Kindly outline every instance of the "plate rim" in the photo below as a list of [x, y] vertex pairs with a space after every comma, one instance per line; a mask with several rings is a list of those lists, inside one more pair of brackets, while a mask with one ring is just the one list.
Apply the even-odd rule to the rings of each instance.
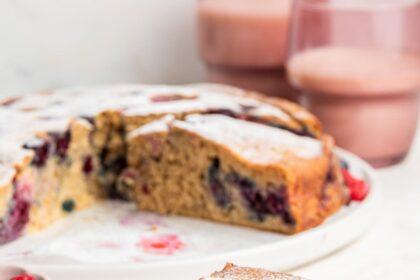
[[347, 245], [359, 237], [370, 227], [377, 208], [381, 200], [380, 185], [380, 181], [374, 168], [365, 161], [357, 156], [341, 148], [335, 148], [335, 152], [338, 157], [357, 165], [363, 172], [369, 182], [370, 190], [368, 197], [347, 215], [329, 224], [322, 224], [314, 228], [295, 235], [291, 235], [290, 239], [278, 241], [243, 249], [233, 250], [229, 252], [198, 257], [192, 257], [175, 260], [168, 260], [123, 264], [112, 264], [108, 263], [96, 264], [70, 264], [62, 265], [56, 264], [50, 265], [46, 264], [30, 264], [26, 263], [22, 264], [18, 262], [10, 263], [12, 265], [21, 265], [32, 271], [58, 272], [62, 271], [85, 272], [89, 271], [91, 272], [100, 270], [101, 272], [114, 271], [123, 271], [127, 272], [134, 271], [148, 271], [164, 267], [169, 269], [182, 267], [189, 268], [196, 266], [214, 263], [225, 263], [227, 261], [239, 260], [261, 254], [267, 254], [267, 251], [273, 251], [273, 247], [283, 247], [291, 243], [298, 243], [324, 234], [332, 228], [337, 227], [354, 217], [359, 216], [363, 213], [370, 211], [369, 221], [355, 233], [351, 237], [330, 249], [317, 255], [307, 259], [292, 267], [300, 266], [325, 256]]

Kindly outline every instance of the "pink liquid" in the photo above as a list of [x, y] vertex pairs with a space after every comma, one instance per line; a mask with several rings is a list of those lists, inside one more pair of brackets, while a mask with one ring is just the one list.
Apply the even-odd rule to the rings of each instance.
[[198, 7], [198, 25], [200, 54], [207, 66], [207, 78], [209, 82], [226, 84], [264, 93], [268, 95], [292, 99], [297, 96], [288, 82], [285, 74], [284, 65], [287, 53], [288, 31], [290, 16], [291, 0], [200, 0]]
[[296, 0], [295, 5], [291, 18], [291, 34], [295, 34], [299, 37], [292, 41], [290, 48], [291, 54], [306, 49], [327, 46], [341, 46], [370, 47], [374, 46], [388, 49], [416, 51], [420, 52], [420, 32], [417, 32], [417, 28], [420, 24], [420, 2], [408, 0]]
[[287, 39], [291, 0], [200, 0], [198, 8], [198, 19], [200, 52], [202, 57], [207, 63], [227, 66], [257, 68], [268, 68], [281, 67], [285, 61], [287, 50]]
[[420, 89], [420, 56], [412, 53], [402, 53], [394, 51], [382, 50], [367, 48], [333, 47], [325, 47], [302, 52], [293, 57], [288, 65], [288, 69], [291, 80], [296, 87], [308, 89], [314, 91], [335, 94], [351, 94], [372, 95], [379, 95], [406, 92], [412, 92]]
[[294, 85], [302, 90], [300, 100], [307, 108], [320, 117], [327, 132], [332, 134], [339, 145], [367, 159], [376, 166], [383, 166], [399, 160], [405, 156], [408, 151], [415, 133], [418, 116], [420, 80], [420, 56], [412, 53], [402, 53], [393, 51], [368, 48], [325, 47], [312, 49], [296, 54], [288, 63], [289, 78]]

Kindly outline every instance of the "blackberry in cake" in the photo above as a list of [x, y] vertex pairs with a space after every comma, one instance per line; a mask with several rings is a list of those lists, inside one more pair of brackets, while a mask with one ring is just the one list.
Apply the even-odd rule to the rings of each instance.
[[[326, 186], [326, 174], [331, 171], [331, 149], [332, 143], [328, 137], [321, 141], [308, 137], [303, 137], [286, 130], [221, 115], [204, 115], [199, 114], [187, 116], [182, 120], [154, 122], [131, 132], [128, 136], [128, 166], [137, 171], [138, 177], [133, 186], [134, 196], [139, 208], [164, 214], [178, 214], [287, 233], [295, 233], [317, 225], [334, 209], [338, 209], [343, 202], [343, 196], [330, 195], [332, 189], [340, 187], [336, 185]], [[324, 201], [319, 199], [324, 195], [330, 196]], [[337, 195], [343, 190], [337, 189]]]
[[74, 88], [21, 96], [0, 101], [0, 243], [6, 243], [28, 233], [38, 230], [75, 211], [89, 207], [99, 200], [110, 199], [122, 199], [135, 202], [139, 208], [164, 214], [182, 215], [291, 234], [313, 227], [321, 223], [348, 201], [348, 192], [343, 180], [339, 163], [333, 153], [333, 140], [323, 133], [317, 119], [297, 105], [287, 101], [268, 98], [234, 88], [214, 85], [164, 86], [122, 85], [93, 88]]
[[267, 279], [274, 280], [304, 280], [303, 278], [290, 275], [285, 273], [273, 272], [267, 270], [255, 268], [243, 267], [237, 266], [228, 262], [223, 269], [223, 270], [212, 273], [210, 277], [206, 277], [199, 279], [202, 280], [220, 279], [233, 280], [269, 280]]

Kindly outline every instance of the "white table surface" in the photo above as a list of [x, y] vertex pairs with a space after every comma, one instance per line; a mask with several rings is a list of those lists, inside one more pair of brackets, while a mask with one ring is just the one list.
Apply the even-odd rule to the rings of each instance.
[[308, 265], [292, 271], [295, 274], [315, 280], [402, 280], [420, 280], [420, 133], [418, 133], [412, 151], [404, 162], [396, 166], [377, 170], [382, 183], [383, 196], [377, 220], [369, 231], [357, 241], [337, 252], [329, 256]]

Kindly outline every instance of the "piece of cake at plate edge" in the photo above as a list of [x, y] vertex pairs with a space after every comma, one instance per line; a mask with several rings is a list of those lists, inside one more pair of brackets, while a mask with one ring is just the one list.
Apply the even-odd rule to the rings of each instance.
[[268, 270], [256, 268], [244, 267], [237, 266], [228, 262], [221, 271], [217, 271], [211, 274], [211, 276], [209, 277], [200, 278], [200, 280], [215, 280], [219, 279], [234, 280], [292, 280], [306, 280], [303, 278], [284, 273], [268, 271]]

